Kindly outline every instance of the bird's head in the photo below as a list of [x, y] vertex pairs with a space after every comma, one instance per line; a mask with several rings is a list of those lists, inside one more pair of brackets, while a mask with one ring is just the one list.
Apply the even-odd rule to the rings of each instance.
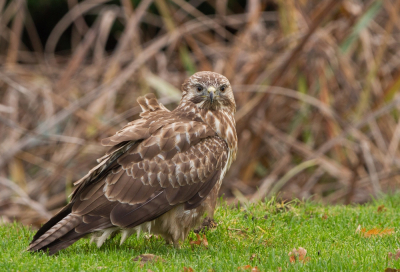
[[190, 77], [183, 83], [182, 88], [183, 95], [182, 98], [182, 102], [189, 101], [193, 103], [199, 108], [212, 111], [221, 110], [227, 110], [233, 113], [236, 111], [236, 106], [231, 86], [229, 80], [222, 75], [214, 72], [203, 71], [196, 73]]

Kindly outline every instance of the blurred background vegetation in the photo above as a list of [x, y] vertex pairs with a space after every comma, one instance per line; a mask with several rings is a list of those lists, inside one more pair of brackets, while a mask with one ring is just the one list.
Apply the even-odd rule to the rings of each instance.
[[214, 0], [0, 0], [0, 222], [16, 219], [26, 224], [40, 225], [65, 204], [76, 180], [83, 176], [106, 150], [98, 143], [138, 116], [140, 110], [135, 98], [153, 91], [168, 108], [175, 108], [180, 98], [180, 86], [185, 78], [199, 70], [211, 70], [225, 75], [232, 83], [237, 103], [236, 117], [239, 141], [238, 158], [225, 178], [221, 193], [230, 203], [258, 201], [277, 193], [284, 199], [309, 197], [327, 203], [345, 203], [362, 202], [399, 188], [400, 180], [400, 98], [398, 91], [400, 84], [400, 0], [253, 0], [247, 1]]

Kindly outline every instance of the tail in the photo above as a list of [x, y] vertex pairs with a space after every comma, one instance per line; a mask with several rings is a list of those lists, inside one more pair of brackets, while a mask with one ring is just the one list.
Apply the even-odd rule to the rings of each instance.
[[27, 250], [30, 251], [48, 251], [49, 255], [53, 255], [60, 250], [65, 248], [72, 244], [87, 234], [88, 233], [79, 233], [75, 232], [75, 228], [82, 222], [82, 217], [77, 215], [71, 214], [72, 208], [72, 203], [71, 203], [65, 207], [38, 230], [29, 246]]

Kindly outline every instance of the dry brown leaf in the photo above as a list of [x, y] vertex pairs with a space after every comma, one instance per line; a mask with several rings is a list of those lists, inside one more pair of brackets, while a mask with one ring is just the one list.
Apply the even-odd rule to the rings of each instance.
[[327, 213], [326, 215], [325, 213], [322, 217], [323, 220], [326, 220], [328, 217]]
[[391, 268], [387, 268], [386, 267], [385, 272], [400, 272], [400, 270], [399, 269]]
[[190, 245], [200, 245], [201, 243], [201, 238], [199, 234], [197, 233], [196, 232], [197, 240], [191, 241], [190, 240]]
[[165, 262], [165, 260], [158, 256], [153, 254], [141, 254], [133, 259], [133, 261], [140, 261], [140, 266], [143, 267], [145, 263], [150, 262], [155, 262], [160, 261]]
[[194, 272], [194, 270], [190, 267], [184, 267], [183, 270], [183, 272]]
[[373, 228], [367, 231], [366, 228], [361, 228], [360, 224], [356, 231], [356, 233], [360, 233], [365, 237], [381, 236], [386, 235], [390, 235], [394, 234], [395, 230], [394, 228], [383, 228], [385, 229], [377, 228]]
[[303, 249], [305, 248], [299, 247], [298, 251], [299, 253], [299, 260], [303, 261], [304, 260], [307, 253], [307, 250]]
[[378, 213], [383, 212], [385, 212], [387, 210], [384, 205], [380, 205], [377, 210]]
[[378, 228], [374, 228], [364, 233], [365, 238], [366, 237], [377, 236], [389, 235], [394, 234], [394, 228], [388, 228], [382, 229]]
[[288, 256], [291, 258], [289, 259], [291, 263], [295, 263], [297, 258], [301, 262], [305, 263], [309, 261], [310, 259], [311, 258], [307, 257], [306, 258], [307, 250], [301, 247], [297, 248], [299, 249], [294, 248], [291, 252], [288, 253]]
[[378, 228], [374, 228], [364, 233], [364, 236], [367, 237], [376, 235], [380, 235], [379, 234], [381, 231], [382, 230]]
[[195, 245], [199, 245], [203, 244], [208, 250], [208, 241], [205, 235], [206, 234], [203, 234], [203, 238], [202, 239], [198, 233], [196, 233], [197, 239], [198, 240], [190, 241], [190, 245], [192, 246]]

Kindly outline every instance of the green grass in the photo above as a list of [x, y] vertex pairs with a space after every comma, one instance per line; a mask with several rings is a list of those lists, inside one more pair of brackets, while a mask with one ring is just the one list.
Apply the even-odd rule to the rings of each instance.
[[[274, 201], [252, 205], [247, 208], [231, 208], [223, 204], [216, 210], [216, 221], [220, 223], [216, 230], [207, 232], [209, 248], [196, 245], [192, 248], [187, 240], [179, 250], [165, 244], [163, 240], [154, 238], [146, 239], [143, 235], [138, 239], [133, 236], [123, 245], [119, 246], [119, 235], [99, 249], [87, 239], [83, 239], [53, 257], [42, 253], [33, 254], [24, 251], [33, 235], [33, 231], [16, 223], [0, 226], [0, 271], [88, 271], [92, 270], [115, 271], [183, 271], [183, 267], [191, 267], [195, 271], [238, 271], [238, 267], [248, 265], [257, 266], [260, 271], [293, 271], [384, 271], [386, 267], [400, 268], [400, 260], [388, 260], [388, 252], [395, 252], [400, 246], [400, 235], [399, 231], [400, 221], [400, 194], [388, 196], [369, 204], [353, 206], [326, 206], [310, 202], [293, 201], [283, 207]], [[355, 233], [359, 224], [368, 230], [374, 228], [395, 228], [394, 234], [367, 238]], [[290, 263], [288, 254], [293, 248], [304, 247], [310, 260], [304, 264], [300, 262]], [[142, 267], [131, 259], [146, 252], [160, 256], [166, 262], [147, 263]], [[382, 213], [377, 211], [379, 205], [385, 205], [386, 210]], [[258, 255], [252, 261], [250, 257], [254, 254]], [[190, 236], [193, 240], [196, 236], [191, 232]], [[231, 230], [240, 229], [244, 231]]]

